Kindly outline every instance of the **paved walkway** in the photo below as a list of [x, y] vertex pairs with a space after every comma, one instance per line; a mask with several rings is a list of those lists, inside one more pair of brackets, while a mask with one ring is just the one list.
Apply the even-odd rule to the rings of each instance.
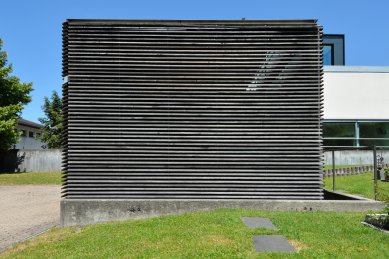
[[[262, 235], [258, 236], [254, 236], [252, 240], [255, 248], [257, 252], [297, 252], [296, 248], [291, 245], [285, 237], [281, 235]], [[243, 217], [242, 220], [246, 227], [251, 228], [263, 228], [267, 229], [278, 230], [276, 226], [272, 223], [270, 219], [266, 218], [250, 217]]]
[[60, 191], [60, 185], [0, 185], [0, 252], [11, 245], [24, 240], [30, 237], [38, 234], [58, 224], [59, 224], [59, 213]]

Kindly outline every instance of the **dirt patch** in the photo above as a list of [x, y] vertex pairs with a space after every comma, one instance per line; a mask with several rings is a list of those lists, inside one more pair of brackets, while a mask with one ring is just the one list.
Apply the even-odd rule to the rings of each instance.
[[205, 244], [214, 245], [228, 245], [233, 243], [233, 241], [227, 237], [222, 235], [214, 234], [212, 235], [206, 235], [201, 238], [202, 240], [201, 242]]
[[298, 252], [303, 249], [307, 249], [308, 247], [307, 245], [299, 241], [295, 240], [288, 240], [293, 247], [295, 247], [295, 248]]

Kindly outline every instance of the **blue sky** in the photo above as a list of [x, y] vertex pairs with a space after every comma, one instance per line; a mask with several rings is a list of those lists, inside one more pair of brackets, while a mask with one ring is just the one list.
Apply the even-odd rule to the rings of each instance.
[[242, 0], [236, 1], [220, 0], [171, 1], [125, 0], [34, 0], [7, 0], [1, 2], [0, 29], [0, 38], [4, 40], [3, 50], [8, 51], [8, 58], [14, 68], [14, 74], [18, 76], [25, 82], [34, 82], [33, 101], [24, 108], [22, 116], [27, 119], [34, 121], [43, 116], [41, 109], [44, 96], [50, 96], [53, 90], [61, 91], [61, 30], [62, 22], [68, 18], [125, 19], [242, 19], [317, 19], [324, 28], [324, 33], [341, 33], [346, 35], [346, 65], [389, 66], [389, 1], [385, 0], [355, 1], [328, 0], [324, 1], [307, 0], [278, 0], [256, 1]]

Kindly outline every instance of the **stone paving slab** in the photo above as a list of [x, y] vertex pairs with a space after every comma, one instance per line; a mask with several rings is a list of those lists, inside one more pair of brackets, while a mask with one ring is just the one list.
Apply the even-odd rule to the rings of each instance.
[[251, 229], [254, 228], [265, 228], [270, 229], [277, 230], [277, 227], [274, 225], [273, 224], [270, 219], [266, 218], [252, 217], [242, 217], [242, 219], [244, 223], [247, 227]]
[[60, 185], [0, 185], [0, 252], [13, 244], [27, 239], [41, 233], [54, 226], [59, 224], [60, 187]]
[[253, 237], [253, 241], [255, 248], [257, 252], [297, 252], [297, 251], [288, 241], [284, 236], [280, 235], [263, 235], [261, 236], [255, 236]]

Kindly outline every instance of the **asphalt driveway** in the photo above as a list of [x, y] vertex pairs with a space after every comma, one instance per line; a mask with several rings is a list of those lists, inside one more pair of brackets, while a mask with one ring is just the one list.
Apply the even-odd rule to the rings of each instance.
[[0, 185], [0, 252], [15, 243], [22, 241], [40, 233], [54, 226], [59, 224], [60, 185]]

